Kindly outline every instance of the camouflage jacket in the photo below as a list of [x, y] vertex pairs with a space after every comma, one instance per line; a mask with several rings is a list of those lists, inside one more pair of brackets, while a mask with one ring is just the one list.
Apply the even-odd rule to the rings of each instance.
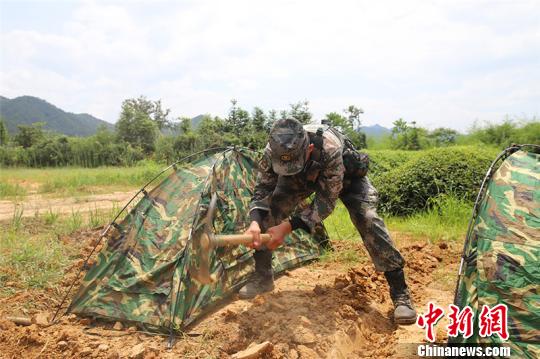
[[[315, 182], [311, 187], [314, 188], [315, 195], [310, 205], [302, 209], [297, 213], [302, 221], [313, 231], [315, 225], [329, 216], [335, 207], [338, 198], [343, 186], [343, 178], [345, 173], [345, 169], [342, 156], [344, 147], [343, 140], [331, 131], [328, 130], [323, 133], [324, 138], [320, 161], [322, 168]], [[258, 209], [269, 211], [269, 200], [277, 185], [279, 176], [272, 170], [271, 155], [271, 150], [268, 144], [264, 150], [263, 156], [259, 163], [259, 171], [254, 192], [250, 206], [250, 209]], [[292, 192], [300, 189], [305, 191], [308, 186], [306, 182], [305, 173], [301, 172], [299, 175], [292, 176], [299, 184], [298, 188], [287, 188]]]

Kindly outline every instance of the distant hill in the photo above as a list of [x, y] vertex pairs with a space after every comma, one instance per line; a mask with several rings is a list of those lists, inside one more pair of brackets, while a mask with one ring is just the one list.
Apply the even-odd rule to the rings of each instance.
[[385, 127], [384, 127], [377, 124], [376, 125], [370, 126], [365, 126], [361, 127], [361, 131], [365, 133], [368, 137], [379, 137], [390, 134], [391, 130]]
[[23, 96], [12, 99], [0, 96], [0, 115], [4, 120], [7, 126], [9, 133], [13, 134], [18, 132], [17, 125], [29, 125], [36, 122], [45, 122], [44, 129], [71, 136], [89, 136], [95, 133], [100, 125], [104, 125], [111, 130], [115, 126], [88, 114], [76, 114], [67, 112], [39, 98], [30, 96]]

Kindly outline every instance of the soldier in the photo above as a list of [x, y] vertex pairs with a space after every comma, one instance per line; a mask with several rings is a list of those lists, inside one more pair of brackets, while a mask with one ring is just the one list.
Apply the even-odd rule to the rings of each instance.
[[[316, 226], [332, 212], [339, 197], [348, 210], [351, 219], [363, 240], [377, 271], [383, 271], [390, 287], [390, 293], [394, 306], [394, 321], [399, 324], [413, 324], [416, 320], [416, 311], [411, 301], [403, 270], [404, 260], [399, 251], [395, 248], [383, 221], [376, 212], [378, 193], [365, 175], [367, 171], [367, 161], [364, 169], [358, 160], [360, 155], [349, 146], [346, 138], [334, 129], [330, 128], [325, 131], [321, 128], [315, 133], [308, 131], [295, 119], [283, 119], [277, 121], [271, 129], [269, 140], [260, 163], [259, 174], [250, 206], [250, 217], [252, 221], [246, 233], [252, 234], [255, 264], [255, 272], [246, 285], [239, 290], [239, 298], [251, 298], [261, 293], [273, 290], [272, 251], [283, 243], [285, 237], [294, 230], [299, 228], [313, 234]], [[293, 212], [297, 205], [313, 193], [315, 193], [311, 204]], [[260, 236], [261, 231], [272, 235], [272, 240], [265, 245], [261, 245]]]

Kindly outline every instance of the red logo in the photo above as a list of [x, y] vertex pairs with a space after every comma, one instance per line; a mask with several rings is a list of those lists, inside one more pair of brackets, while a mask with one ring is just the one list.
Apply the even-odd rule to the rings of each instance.
[[471, 308], [467, 305], [461, 312], [458, 307], [452, 304], [448, 307], [450, 308], [450, 312], [448, 316], [450, 323], [447, 327], [448, 336], [457, 337], [459, 333], [462, 333], [464, 338], [469, 338], [473, 333], [473, 320], [474, 314]]
[[[502, 340], [507, 340], [509, 336], [507, 325], [507, 306], [504, 304], [499, 304], [491, 308], [484, 304], [478, 318], [479, 335], [482, 337], [487, 337], [497, 334]], [[473, 336], [474, 311], [470, 306], [466, 306], [461, 310], [456, 306], [452, 304], [449, 307], [449, 312], [447, 316], [449, 324], [446, 328], [449, 337], [456, 337], [461, 333], [465, 339]], [[417, 321], [417, 325], [426, 330], [426, 337], [428, 341], [435, 342], [435, 326], [445, 315], [444, 309], [429, 301], [428, 306], [428, 310], [426, 314], [418, 316]]]
[[428, 304], [428, 313], [424, 315], [417, 318], [417, 324], [422, 328], [426, 328], [426, 335], [427, 339], [431, 342], [435, 342], [434, 327], [437, 323], [444, 315], [444, 309], [435, 305], [431, 301]]
[[507, 306], [504, 304], [499, 304], [490, 309], [489, 306], [485, 305], [482, 306], [482, 310], [479, 316], [479, 335], [482, 337], [487, 337], [496, 334], [503, 340], [507, 340], [509, 337], [507, 326]]

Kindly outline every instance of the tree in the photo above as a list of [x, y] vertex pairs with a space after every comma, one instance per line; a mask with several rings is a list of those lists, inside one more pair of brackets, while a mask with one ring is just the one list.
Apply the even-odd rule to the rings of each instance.
[[266, 131], [266, 126], [267, 118], [264, 112], [261, 108], [257, 107], [253, 108], [252, 119], [253, 129], [257, 132], [262, 132]]
[[225, 128], [226, 132], [232, 132], [238, 136], [245, 132], [250, 123], [250, 116], [248, 112], [237, 105], [237, 100], [233, 99], [231, 101], [232, 105], [226, 120]]
[[326, 115], [326, 119], [331, 126], [335, 127], [344, 133], [348, 132], [353, 131], [353, 128], [350, 121], [345, 117], [335, 112], [332, 112]]
[[411, 126], [408, 123], [401, 118], [393, 123], [391, 142], [394, 149], [417, 150], [427, 147], [427, 130], [421, 127], [417, 127], [415, 121], [411, 122]]
[[352, 142], [357, 149], [366, 148], [366, 138], [364, 134], [354, 129], [353, 124], [351, 119], [343, 116], [335, 112], [333, 112], [326, 115], [326, 119], [330, 125], [337, 128], [347, 136]]
[[420, 148], [419, 130], [416, 127], [416, 123], [415, 121], [411, 122], [412, 126], [410, 129], [410, 133], [408, 147], [407, 149], [414, 150], [419, 150]]
[[209, 116], [205, 116], [201, 121], [196, 131], [198, 136], [198, 149], [210, 148], [215, 147], [222, 147], [224, 144], [224, 139], [222, 135], [224, 126], [224, 121], [217, 117], [213, 118]]
[[97, 130], [95, 135], [93, 136], [99, 144], [106, 145], [114, 141], [114, 133], [108, 129], [106, 125], [100, 125]]
[[162, 107], [161, 100], [153, 101], [149, 100], [144, 96], [142, 95], [135, 99], [128, 99], [123, 102], [122, 107], [123, 111], [125, 108], [134, 113], [144, 113], [148, 118], [150, 120], [155, 123], [157, 127], [160, 131], [166, 128], [170, 127], [171, 123], [168, 118], [169, 112], [170, 114], [170, 109], [163, 109]]
[[434, 129], [434, 130], [430, 132], [429, 136], [437, 147], [452, 145], [456, 143], [457, 135], [458, 137], [458, 132], [452, 129], [448, 128], [441, 128]]
[[192, 123], [190, 118], [185, 117], [180, 119], [180, 122], [178, 127], [180, 131], [180, 133], [184, 134], [192, 132]]
[[0, 146], [3, 146], [7, 144], [9, 137], [7, 127], [4, 122], [2, 118], [0, 118]]
[[349, 105], [344, 111], [353, 127], [357, 130], [360, 130], [361, 126], [361, 124], [360, 115], [365, 112], [360, 108], [359, 108], [354, 105]]
[[15, 136], [14, 140], [16, 144], [24, 148], [28, 148], [33, 146], [44, 138], [44, 134], [43, 127], [46, 124], [43, 122], [37, 122], [30, 125], [31, 126], [25, 125], [17, 125], [19, 132]]
[[151, 118], [155, 109], [143, 96], [138, 99], [128, 99], [123, 102], [120, 117], [116, 124], [116, 129], [118, 138], [136, 147], [140, 147], [146, 154], [153, 152], [159, 128], [158, 123]]
[[404, 133], [408, 130], [408, 126], [407, 122], [400, 118], [400, 119], [397, 120], [393, 122], [394, 127], [392, 129], [392, 134], [393, 136], [398, 135]]
[[270, 131], [270, 130], [275, 122], [278, 118], [277, 111], [273, 109], [269, 111], [268, 114], [267, 120], [265, 124], [265, 130], [268, 134]]
[[301, 123], [303, 124], [307, 124], [311, 122], [312, 116], [312, 115], [309, 111], [309, 102], [306, 100], [291, 104], [290, 103], [290, 107], [291, 109], [289, 115], [293, 118], [297, 120]]

